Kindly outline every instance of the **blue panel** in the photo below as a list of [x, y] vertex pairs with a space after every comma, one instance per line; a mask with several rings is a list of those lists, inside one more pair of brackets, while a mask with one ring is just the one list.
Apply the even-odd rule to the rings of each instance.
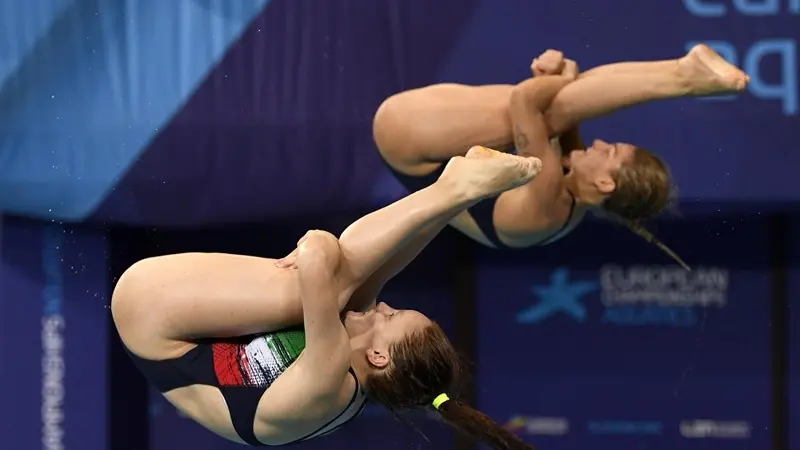
[[674, 265], [664, 265], [665, 258], [632, 237], [614, 236], [608, 228], [587, 226], [568, 241], [545, 249], [511, 255], [487, 251], [479, 268], [479, 355], [480, 406], [534, 443], [549, 449], [602, 448], [693, 449], [770, 448], [770, 282], [767, 227], [764, 222], [744, 219], [733, 229], [723, 221], [698, 223], [670, 231], [671, 241], [683, 241], [695, 270], [690, 273]]
[[[0, 208], [13, 213], [78, 221], [89, 214], [150, 141], [194, 91], [198, 84], [243, 31], [252, 18], [266, 5], [267, 0], [223, 1], [130, 1], [120, 2], [83, 1], [72, 4], [44, 33], [41, 26], [20, 30], [22, 35], [36, 32], [43, 35], [26, 53], [16, 55], [15, 68], [0, 92], [0, 187]], [[3, 20], [25, 22], [25, 15], [3, 15]]]
[[[435, 82], [438, 70], [469, 16], [474, 0], [462, 1], [455, 11], [449, 2], [422, 3], [401, 1], [364, 3], [360, 0], [329, 2], [273, 0], [161, 134], [153, 142], [95, 214], [94, 220], [176, 226], [194, 226], [211, 223], [272, 220], [303, 215], [320, 215], [371, 208], [383, 200], [395, 199], [404, 192], [390, 179], [372, 141], [371, 117], [383, 99], [398, 91]], [[435, 40], [430, 35], [417, 32], [421, 29], [436, 29]]]
[[24, 60], [25, 56], [32, 51], [34, 46], [38, 44], [41, 39], [45, 39], [49, 30], [69, 6], [73, 4], [75, 0], [28, 0], [24, 2], [14, 1], [0, 2], [0, 15], [3, 19], [3, 28], [4, 38], [0, 40], [0, 90], [2, 90], [9, 75], [13, 73]]
[[[545, 48], [561, 48], [584, 69], [611, 62], [679, 57], [697, 41], [706, 41], [753, 77], [748, 92], [735, 98], [669, 101], [636, 108], [585, 124], [586, 136], [628, 141], [662, 152], [673, 169], [685, 210], [707, 212], [718, 205], [745, 205], [758, 210], [773, 209], [775, 203], [800, 199], [800, 186], [783, 184], [800, 164], [800, 155], [789, 151], [800, 137], [796, 22], [800, 16], [799, 0], [684, 0], [680, 2], [616, 1], [614, 9], [593, 1], [551, 2], [469, 0], [420, 3], [395, 0], [385, 2], [288, 0], [269, 0], [83, 1], [27, 2], [25, 9], [7, 0], [1, 10], [9, 37], [0, 46], [0, 209], [55, 220], [86, 220], [143, 225], [191, 226], [342, 212], [376, 207], [405, 193], [389, 176], [372, 143], [371, 117], [382, 100], [395, 92], [443, 81], [471, 83], [515, 83], [529, 76], [528, 63]], [[661, 20], [634, 20], [629, 17], [657, 17]]]

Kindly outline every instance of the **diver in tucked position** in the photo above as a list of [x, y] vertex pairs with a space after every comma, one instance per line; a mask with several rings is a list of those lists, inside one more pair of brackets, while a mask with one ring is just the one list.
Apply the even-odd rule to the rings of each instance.
[[186, 253], [145, 259], [128, 268], [115, 287], [111, 307], [115, 325], [134, 363], [167, 400], [204, 427], [232, 441], [254, 445], [284, 445], [328, 434], [356, 417], [368, 399], [391, 409], [432, 406], [450, 425], [496, 449], [533, 449], [489, 418], [453, 397], [461, 370], [457, 353], [440, 327], [420, 312], [394, 309], [375, 300], [384, 284], [405, 267], [452, 218], [479, 201], [530, 182], [543, 168], [538, 158], [509, 155], [477, 146], [464, 156], [451, 159], [435, 183], [352, 223], [338, 239], [323, 231], [310, 231], [300, 241], [295, 252], [280, 260], [225, 254]]
[[517, 85], [470, 86], [454, 84], [439, 84], [396, 94], [383, 102], [374, 117], [374, 137], [381, 154], [400, 182], [413, 192], [435, 181], [449, 158], [462, 154], [473, 145], [484, 145], [540, 158], [544, 164], [542, 173], [526, 185], [478, 203], [452, 221], [451, 225], [482, 244], [498, 248], [521, 248], [551, 243], [568, 234], [583, 218], [588, 210], [603, 211], [649, 241], [654, 243], [685, 267], [685, 263], [642, 226], [643, 221], [660, 213], [668, 205], [671, 183], [666, 165], [650, 151], [627, 143], [596, 140], [588, 147], [581, 140], [577, 127], [582, 122], [631, 106], [660, 99], [717, 95], [744, 91], [750, 78], [705, 45], [697, 45], [681, 59], [653, 62], [627, 62], [601, 66], [580, 74], [574, 61], [564, 59], [562, 52], [549, 50], [533, 61], [531, 68], [536, 76]]

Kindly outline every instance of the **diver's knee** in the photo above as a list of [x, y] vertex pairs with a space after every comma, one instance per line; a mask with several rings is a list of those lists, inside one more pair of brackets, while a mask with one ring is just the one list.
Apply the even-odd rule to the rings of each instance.
[[334, 273], [339, 269], [342, 257], [338, 239], [332, 234], [328, 232], [319, 230], [313, 230], [308, 232], [301, 241], [298, 248], [298, 266], [300, 267], [309, 265], [322, 266]]
[[165, 303], [157, 290], [152, 289], [153, 278], [161, 267], [153, 267], [156, 258], [148, 258], [139, 261], [130, 266], [120, 277], [114, 287], [110, 302], [110, 310], [113, 321], [123, 340], [130, 337], [131, 333], [135, 334], [145, 328], [153, 321], [151, 318], [159, 316], [159, 308]]
[[404, 116], [408, 115], [407, 106], [407, 101], [404, 100], [405, 93], [398, 93], [384, 100], [378, 108], [373, 118], [373, 138], [381, 154], [386, 158], [390, 158], [399, 151], [401, 150], [403, 139], [398, 139], [404, 131]]
[[146, 259], [135, 263], [125, 270], [118, 280], [114, 287], [112, 292], [110, 306], [112, 317], [116, 320], [121, 316], [130, 311], [130, 307], [137, 297], [136, 292], [140, 290], [140, 286], [144, 279], [142, 275], [144, 268], [147, 264]]

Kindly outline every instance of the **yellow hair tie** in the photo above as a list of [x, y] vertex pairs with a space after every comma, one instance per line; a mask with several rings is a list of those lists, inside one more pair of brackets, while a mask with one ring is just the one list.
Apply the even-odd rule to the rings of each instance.
[[447, 394], [443, 393], [439, 395], [433, 400], [432, 405], [438, 410], [442, 404], [449, 400], [451, 400], [450, 399]]

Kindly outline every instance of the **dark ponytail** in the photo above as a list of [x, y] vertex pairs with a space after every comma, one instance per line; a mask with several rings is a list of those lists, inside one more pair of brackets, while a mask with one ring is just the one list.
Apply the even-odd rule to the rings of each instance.
[[630, 221], [623, 219], [619, 220], [631, 231], [655, 246], [665, 253], [686, 270], [691, 272], [691, 268], [681, 257], [649, 231], [639, 222]]
[[657, 247], [673, 259], [687, 271], [692, 269], [670, 248], [658, 239], [642, 225], [644, 221], [661, 213], [668, 206], [670, 199], [674, 194], [671, 183], [671, 176], [667, 166], [660, 158], [650, 151], [641, 147], [636, 147], [632, 161], [622, 166], [615, 175], [616, 188], [603, 204], [604, 209], [611, 217], [624, 225], [631, 231]]
[[442, 393], [455, 392], [458, 387], [461, 370], [460, 358], [445, 334], [437, 324], [433, 323], [426, 328], [409, 334], [402, 340], [390, 346], [391, 364], [385, 369], [375, 372], [366, 378], [364, 385], [370, 398], [394, 412], [399, 408], [409, 408], [432, 407], [436, 409], [443, 420], [468, 437], [484, 443], [497, 450], [533, 450], [534, 448], [484, 414], [457, 400], [452, 400]]
[[446, 400], [436, 409], [444, 420], [453, 427], [467, 436], [475, 440], [483, 443], [494, 449], [503, 450], [534, 450], [534, 447], [524, 442], [512, 432], [503, 427], [481, 412], [457, 400]]

